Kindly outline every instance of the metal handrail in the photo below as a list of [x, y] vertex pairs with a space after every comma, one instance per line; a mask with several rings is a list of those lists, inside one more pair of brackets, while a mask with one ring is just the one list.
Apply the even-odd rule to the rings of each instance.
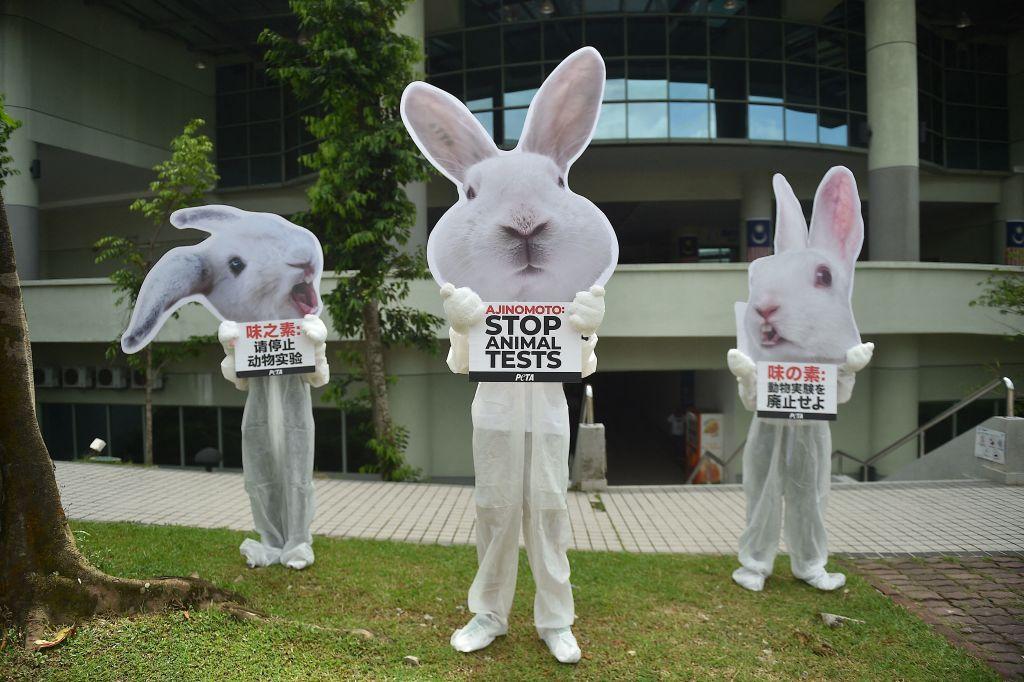
[[[864, 462], [858, 458], [841, 450], [834, 450], [832, 454], [833, 459], [839, 455], [841, 463], [843, 459], [848, 459], [857, 463], [859, 469], [863, 472]], [[841, 475], [845, 474], [845, 469], [840, 463], [839, 474]]]
[[1014, 383], [1007, 377], [1001, 377], [993, 380], [970, 394], [928, 421], [895, 441], [862, 462], [862, 480], [867, 480], [868, 472], [868, 467], [913, 440], [922, 436], [925, 431], [966, 407], [990, 392], [1001, 384], [1007, 388], [1007, 416], [1014, 417]]

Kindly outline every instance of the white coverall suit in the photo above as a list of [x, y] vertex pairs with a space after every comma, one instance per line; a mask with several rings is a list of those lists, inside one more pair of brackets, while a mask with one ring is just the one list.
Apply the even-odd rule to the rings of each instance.
[[[796, 422], [755, 416], [749, 429], [743, 455], [743, 483], [747, 506], [747, 525], [740, 538], [738, 557], [742, 567], [733, 572], [733, 579], [743, 587], [756, 591], [763, 589], [765, 579], [771, 575], [783, 527], [793, 575], [822, 590], [833, 590], [845, 584], [845, 576], [840, 573], [828, 573], [825, 568], [828, 559], [827, 536], [824, 520], [830, 486], [832, 453], [830, 427], [827, 421]], [[856, 375], [870, 360], [874, 344], [857, 345], [847, 353], [847, 361], [839, 366], [837, 402], [844, 403], [850, 399]], [[737, 377], [741, 399], [746, 409], [756, 410], [756, 364], [740, 352], [732, 349], [729, 353], [729, 368]]]
[[329, 370], [326, 358], [326, 328], [319, 318], [307, 314], [299, 329], [314, 342], [316, 371], [311, 374], [294, 374], [246, 378], [238, 378], [234, 369], [234, 343], [239, 334], [234, 322], [223, 322], [218, 333], [226, 354], [221, 373], [241, 390], [248, 390], [242, 421], [242, 458], [245, 489], [249, 496], [254, 525], [261, 541], [245, 539], [239, 548], [251, 568], [278, 563], [299, 570], [313, 563], [311, 525], [315, 512], [313, 477], [315, 427], [312, 412], [310, 386], [320, 387], [329, 381]]
[[[561, 383], [509, 383], [479, 382], [472, 407], [478, 571], [469, 591], [468, 605], [472, 614], [490, 614], [491, 637], [506, 633], [517, 579], [520, 526], [524, 537], [529, 562], [535, 581], [534, 621], [538, 632], [561, 662], [575, 662], [580, 657], [576, 642], [549, 641], [555, 633], [568, 631], [575, 617], [567, 551], [572, 537], [567, 504], [569, 441], [570, 433], [568, 409]], [[586, 338], [582, 350], [582, 377], [596, 371], [596, 328], [603, 316], [603, 298], [600, 303], [600, 316], [583, 321], [571, 314], [570, 321]], [[449, 333], [452, 345], [447, 361], [454, 373], [468, 373], [468, 337], [452, 328]], [[604, 290], [598, 287], [578, 295], [575, 303], [591, 304], [596, 299], [591, 292]], [[460, 649], [457, 638], [462, 631], [456, 631], [452, 643]]]

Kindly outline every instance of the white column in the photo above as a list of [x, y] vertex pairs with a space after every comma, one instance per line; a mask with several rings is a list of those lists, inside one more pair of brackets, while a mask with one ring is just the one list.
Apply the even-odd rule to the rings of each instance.
[[[880, 338], [870, 366], [870, 384], [871, 401], [870, 416], [870, 455], [873, 455], [903, 436], [917, 428], [919, 404], [919, 363], [917, 338], [911, 335], [893, 335]], [[877, 470], [883, 476], [893, 472], [915, 459], [918, 453], [917, 440], [903, 446], [876, 463]]]

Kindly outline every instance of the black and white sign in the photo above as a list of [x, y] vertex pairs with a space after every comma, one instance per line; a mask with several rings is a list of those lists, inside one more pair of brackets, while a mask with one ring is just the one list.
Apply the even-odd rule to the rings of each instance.
[[763, 362], [757, 362], [757, 416], [761, 417], [797, 420], [835, 420], [837, 413], [837, 365], [831, 364], [781, 362]]
[[264, 321], [239, 323], [240, 332], [235, 349], [235, 369], [238, 377], [250, 377], [313, 373], [315, 369], [315, 360], [312, 340], [300, 332], [301, 320]]
[[582, 338], [569, 324], [565, 303], [545, 303], [508, 302], [484, 304], [488, 307], [483, 322], [469, 331], [469, 380], [493, 382], [563, 382], [573, 383], [581, 381], [581, 355]]
[[975, 441], [975, 456], [979, 458], [984, 459], [1001, 464], [1005, 464], [1005, 433], [984, 427], [977, 427]]

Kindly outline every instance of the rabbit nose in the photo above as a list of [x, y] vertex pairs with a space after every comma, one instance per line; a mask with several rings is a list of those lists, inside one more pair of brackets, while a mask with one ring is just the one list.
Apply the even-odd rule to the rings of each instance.
[[502, 225], [501, 227], [504, 232], [510, 236], [519, 239], [527, 240], [536, 236], [548, 227], [548, 222], [545, 221], [537, 223], [516, 222], [514, 225]]
[[766, 321], [779, 309], [779, 305], [770, 305], [756, 306], [755, 308], [756, 312]]

